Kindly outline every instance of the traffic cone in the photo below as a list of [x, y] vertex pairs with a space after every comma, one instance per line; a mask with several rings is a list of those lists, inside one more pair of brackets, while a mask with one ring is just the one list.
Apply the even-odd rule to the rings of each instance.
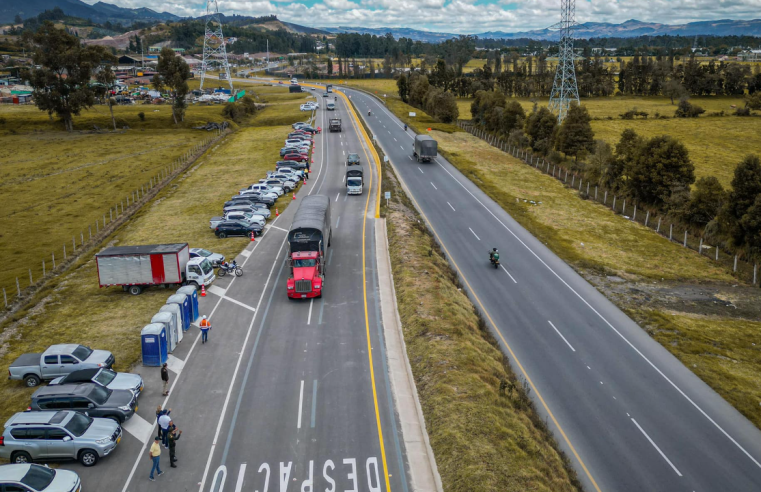
[[307, 184], [306, 179], [306, 177], [303, 182], [303, 185], [306, 185]]
[[309, 173], [313, 172], [311, 170], [311, 167], [308, 171], [308, 173]]
[[292, 193], [292, 199], [295, 200], [296, 198], [295, 193], [296, 192]]
[[277, 207], [276, 210], [276, 217], [279, 216], [279, 211]]
[[201, 297], [206, 297], [206, 294], [205, 287], [202, 283], [201, 288]]
[[311, 160], [311, 164], [314, 164], [314, 161], [312, 157]]
[[253, 242], [255, 242], [255, 234], [252, 230], [250, 238], [251, 237], [250, 241]]

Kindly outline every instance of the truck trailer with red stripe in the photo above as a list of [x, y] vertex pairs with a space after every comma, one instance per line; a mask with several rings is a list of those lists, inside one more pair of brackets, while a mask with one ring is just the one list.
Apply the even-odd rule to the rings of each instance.
[[123, 290], [135, 295], [140, 294], [144, 288], [153, 285], [191, 285], [197, 288], [203, 285], [208, 287], [215, 279], [213, 267], [207, 258], [190, 258], [188, 243], [169, 244], [109, 247], [95, 255], [100, 287], [122, 286]]

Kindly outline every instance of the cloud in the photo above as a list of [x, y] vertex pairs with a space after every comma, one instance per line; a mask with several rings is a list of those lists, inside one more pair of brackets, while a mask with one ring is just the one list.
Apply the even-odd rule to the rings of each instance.
[[[384, 27], [402, 27], [459, 34], [476, 33], [496, 30], [510, 32], [545, 28], [560, 20], [560, 0], [304, 0], [300, 1], [288, 0], [218, 0], [221, 13], [257, 16], [275, 14], [282, 20], [312, 27], [350, 26], [379, 28]], [[620, 23], [630, 19], [671, 24], [707, 20], [733, 18], [746, 19], [759, 17], [759, 0], [580, 0], [576, 4], [578, 22], [605, 22]], [[155, 0], [109, 0], [119, 6], [132, 8], [145, 7], [160, 11], [166, 11], [182, 16], [205, 14], [205, 3], [199, 0], [173, 0], [157, 5]], [[84, 0], [91, 4], [98, 0]]]

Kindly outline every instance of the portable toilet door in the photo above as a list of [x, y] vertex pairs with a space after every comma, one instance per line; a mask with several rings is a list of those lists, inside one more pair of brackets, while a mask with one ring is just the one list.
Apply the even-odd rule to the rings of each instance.
[[191, 322], [196, 321], [199, 317], [198, 294], [197, 289], [192, 286], [183, 286], [177, 290], [177, 294], [186, 294], [190, 299], [191, 303], [192, 315]]
[[172, 315], [173, 322], [177, 330], [177, 338], [178, 344], [183, 338], [184, 329], [182, 329], [181, 308], [178, 304], [166, 304], [160, 308], [159, 312], [166, 312]]
[[151, 323], [159, 323], [164, 324], [167, 335], [168, 352], [170, 353], [174, 351], [177, 345], [178, 341], [177, 327], [172, 314], [165, 312], [159, 312], [151, 318]]
[[186, 294], [174, 294], [168, 298], [167, 303], [168, 304], [172, 303], [177, 304], [180, 306], [182, 314], [182, 326], [183, 330], [188, 330], [190, 326], [191, 320], [190, 301]]
[[167, 338], [164, 324], [160, 323], [152, 323], [145, 326], [141, 332], [141, 341], [143, 365], [159, 367], [168, 359], [167, 351]]

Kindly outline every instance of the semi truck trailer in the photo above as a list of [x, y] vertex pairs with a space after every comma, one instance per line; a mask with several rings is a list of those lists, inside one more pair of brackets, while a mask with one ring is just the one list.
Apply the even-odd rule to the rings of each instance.
[[324, 286], [326, 251], [331, 242], [332, 233], [330, 211], [330, 199], [323, 195], [313, 195], [303, 198], [297, 210], [288, 234], [290, 274], [287, 283], [287, 294], [290, 299], [321, 297]]

